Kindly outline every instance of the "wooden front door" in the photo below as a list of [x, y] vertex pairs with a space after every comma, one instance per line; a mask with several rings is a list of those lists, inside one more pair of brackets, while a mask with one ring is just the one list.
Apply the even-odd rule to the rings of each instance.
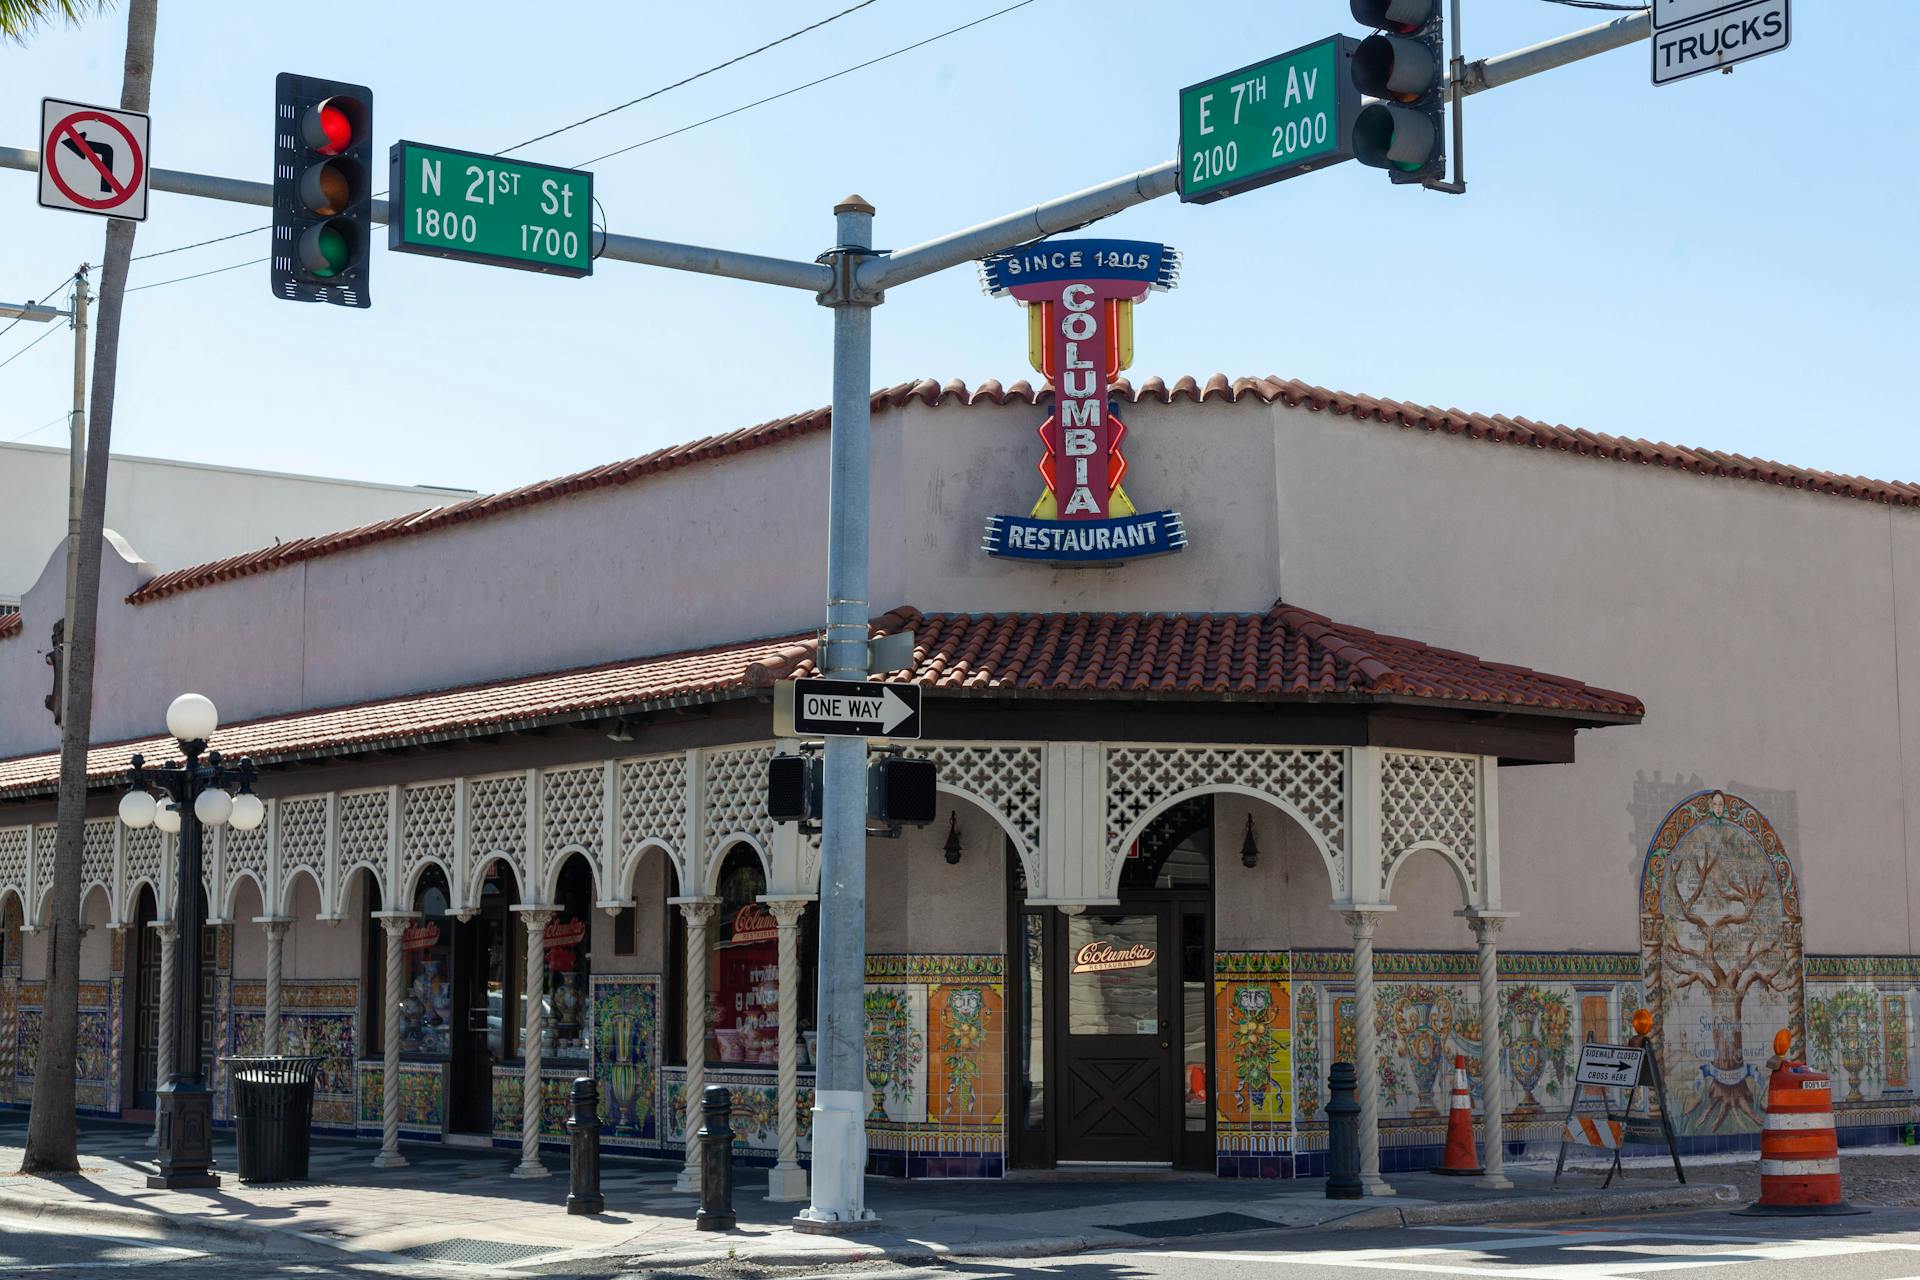
[[131, 1102], [131, 1110], [152, 1111], [156, 1105], [158, 1042], [159, 1038], [161, 955], [160, 938], [151, 926], [156, 913], [152, 891], [142, 887], [133, 935], [134, 957], [134, 1003], [132, 1020], [134, 1031], [134, 1073]]
[[1170, 912], [1164, 904], [1141, 904], [1098, 914], [1099, 908], [1069, 917], [1060, 931], [1062, 988], [1059, 1015], [1061, 1080], [1058, 1140], [1058, 1160], [1172, 1164], [1178, 1155], [1180, 1106], [1171, 977], [1177, 956], [1172, 947]]

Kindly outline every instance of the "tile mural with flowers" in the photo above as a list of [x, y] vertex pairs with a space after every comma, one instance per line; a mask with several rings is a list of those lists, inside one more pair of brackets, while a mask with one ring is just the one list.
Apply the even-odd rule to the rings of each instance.
[[[439, 1138], [445, 1130], [446, 1064], [430, 1062], [402, 1062], [399, 1074], [399, 1130], [405, 1136]], [[375, 1061], [359, 1063], [359, 1089], [358, 1132], [377, 1136], [382, 1131], [383, 1063]]]
[[[312, 1118], [317, 1126], [348, 1128], [355, 1126], [357, 1074], [355, 1058], [358, 987], [357, 983], [315, 980], [287, 980], [282, 985], [282, 1053], [320, 1058], [316, 1071]], [[227, 1042], [236, 1056], [262, 1053], [265, 988], [263, 982], [234, 982]]]
[[[519, 1067], [495, 1066], [492, 1072], [491, 1116], [493, 1138], [517, 1141], [523, 1134], [524, 1112], [524, 1073]], [[572, 1080], [584, 1070], [584, 1064], [561, 1067], [543, 1067], [541, 1074], [541, 1134], [544, 1139], [561, 1140], [567, 1137], [565, 1126]]]
[[651, 975], [595, 975], [592, 987], [592, 1028], [593, 1072], [599, 1083], [602, 1139], [615, 1145], [656, 1146], [662, 1141], [656, 1114], [660, 1027], [659, 1012], [660, 979]]
[[1005, 962], [1003, 955], [891, 955], [868, 955], [866, 970], [868, 1137], [870, 1150], [928, 1156], [999, 1156], [1004, 1152]]
[[[1217, 1149], [1224, 1154], [1274, 1154], [1291, 1150], [1294, 1087], [1290, 955], [1285, 952], [1219, 952], [1214, 957], [1214, 1096]], [[1190, 1094], [1200, 1083], [1191, 1078], [1183, 1083]]]
[[[733, 1103], [730, 1119], [736, 1150], [753, 1155], [772, 1155], [778, 1152], [778, 1103], [777, 1074], [771, 1070], [756, 1071], [709, 1067], [704, 1078], [706, 1086], [722, 1085], [728, 1089]], [[681, 1147], [685, 1130], [686, 1086], [684, 1067], [663, 1068], [659, 1111], [664, 1145], [669, 1149]], [[799, 1150], [803, 1156], [810, 1150], [811, 1124], [814, 1093], [811, 1073], [803, 1073], [798, 1080], [796, 1111]]]
[[[86, 981], [80, 982], [75, 1062], [75, 1102], [78, 1107], [94, 1111], [119, 1111], [119, 1105], [109, 1086], [112, 1062], [112, 1021], [109, 1009], [109, 986], [106, 982]], [[15, 1077], [14, 1099], [30, 1098], [42, 1032], [42, 1006], [44, 982], [20, 982], [16, 989], [15, 1036], [13, 1062]]]

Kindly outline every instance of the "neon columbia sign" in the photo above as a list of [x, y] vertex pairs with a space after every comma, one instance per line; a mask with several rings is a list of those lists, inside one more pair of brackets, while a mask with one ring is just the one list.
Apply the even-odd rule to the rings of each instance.
[[1178, 280], [1179, 251], [1158, 243], [1110, 240], [1046, 241], [981, 261], [982, 286], [990, 296], [1010, 296], [1027, 311], [1030, 362], [1055, 388], [1054, 406], [1038, 429], [1045, 449], [1039, 468], [1046, 487], [1027, 516], [995, 515], [987, 520], [982, 547], [990, 555], [1068, 565], [1120, 561], [1181, 550], [1187, 544], [1183, 521], [1175, 510], [1138, 511], [1122, 484], [1129, 467], [1120, 447], [1128, 429], [1110, 395], [1111, 382], [1132, 363], [1132, 311], [1153, 290], [1170, 290]]

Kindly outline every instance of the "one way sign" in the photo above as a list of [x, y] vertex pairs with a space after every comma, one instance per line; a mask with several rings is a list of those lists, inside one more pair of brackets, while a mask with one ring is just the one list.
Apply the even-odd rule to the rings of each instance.
[[916, 739], [921, 737], [921, 689], [917, 686], [807, 678], [778, 682], [775, 693], [775, 735], [780, 736], [853, 736]]

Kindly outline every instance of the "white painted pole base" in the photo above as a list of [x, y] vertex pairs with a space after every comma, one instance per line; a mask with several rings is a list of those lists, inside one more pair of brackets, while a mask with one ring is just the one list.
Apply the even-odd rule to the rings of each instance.
[[1371, 1176], [1362, 1174], [1361, 1179], [1365, 1196], [1371, 1197], [1390, 1197], [1396, 1194], [1394, 1188], [1377, 1175]]
[[819, 1090], [813, 1112], [812, 1200], [810, 1206], [795, 1216], [794, 1226], [797, 1231], [819, 1234], [833, 1234], [867, 1229], [878, 1224], [879, 1218], [864, 1206], [864, 1185], [866, 1156], [865, 1103], [863, 1091]]
[[[676, 1193], [684, 1193], [699, 1194], [701, 1187], [700, 1167], [696, 1159], [682, 1166], [673, 1188]], [[690, 1128], [686, 1144], [690, 1149], [698, 1146], [697, 1128]]]
[[516, 1166], [510, 1175], [515, 1178], [542, 1178], [550, 1176], [550, 1171], [536, 1159], [530, 1162], [524, 1162]]
[[376, 1157], [372, 1163], [372, 1167], [379, 1169], [406, 1167], [409, 1162], [399, 1152], [383, 1150]]
[[796, 1165], [788, 1167], [776, 1167], [769, 1171], [767, 1200], [771, 1202], [805, 1202], [810, 1200], [809, 1182], [806, 1170]]

